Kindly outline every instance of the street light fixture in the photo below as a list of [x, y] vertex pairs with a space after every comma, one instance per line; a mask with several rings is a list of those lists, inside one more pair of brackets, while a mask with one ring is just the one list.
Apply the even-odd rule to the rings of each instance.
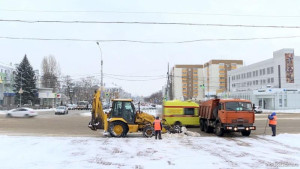
[[102, 55], [102, 51], [100, 47], [99, 42], [96, 42], [98, 47], [99, 47], [100, 52], [101, 56], [101, 91], [103, 87], [103, 62]]

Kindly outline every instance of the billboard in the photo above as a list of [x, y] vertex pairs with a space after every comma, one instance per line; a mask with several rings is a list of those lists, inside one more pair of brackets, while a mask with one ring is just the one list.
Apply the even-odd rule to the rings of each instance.
[[286, 82], [289, 83], [294, 83], [294, 54], [292, 53], [286, 53], [285, 55], [285, 59], [286, 75]]

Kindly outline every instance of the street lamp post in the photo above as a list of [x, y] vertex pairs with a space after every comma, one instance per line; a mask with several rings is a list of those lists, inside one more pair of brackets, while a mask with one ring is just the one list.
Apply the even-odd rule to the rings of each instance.
[[22, 95], [23, 92], [22, 87], [22, 72], [20, 72], [21, 74], [21, 81], [19, 93], [20, 95], [20, 103], [19, 107], [21, 107]]
[[99, 42], [96, 42], [98, 47], [99, 47], [101, 56], [101, 91], [103, 87], [103, 62], [102, 55], [102, 51], [100, 47]]

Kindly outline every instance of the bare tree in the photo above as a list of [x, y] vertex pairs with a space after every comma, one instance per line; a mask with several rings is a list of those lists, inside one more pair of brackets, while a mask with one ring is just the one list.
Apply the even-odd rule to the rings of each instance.
[[75, 97], [76, 101], [83, 101], [83, 100], [91, 102], [93, 98], [94, 91], [99, 88], [98, 83], [99, 85], [99, 80], [98, 80], [94, 77], [87, 77], [85, 78], [81, 78], [80, 81], [75, 82], [75, 84], [73, 89], [74, 95], [74, 99]]
[[58, 89], [59, 85], [59, 81], [58, 79], [60, 75], [60, 67], [54, 56], [50, 55], [49, 57], [45, 56], [42, 61], [42, 83], [43, 87], [52, 88], [53, 88], [55, 92]]

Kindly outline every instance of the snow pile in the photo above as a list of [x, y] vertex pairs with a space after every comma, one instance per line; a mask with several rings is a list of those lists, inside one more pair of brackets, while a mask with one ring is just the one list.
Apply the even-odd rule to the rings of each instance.
[[106, 168], [110, 169], [123, 168], [153, 169], [154, 168], [175, 169], [190, 168], [188, 169], [209, 168], [276, 168], [281, 167], [296, 168], [300, 168], [300, 135], [292, 134], [282, 134], [275, 137], [267, 136], [230, 138], [230, 137], [171, 137], [169, 138], [164, 135], [162, 140], [156, 140], [153, 138], [135, 137], [127, 138], [113, 138], [109, 137], [101, 138], [73, 137], [44, 137], [10, 136], [0, 136], [0, 150], [1, 168], [10, 169], [20, 168], [25, 169], [51, 169], [55, 168], [74, 169], [87, 168], [91, 169]]
[[286, 110], [271, 110], [263, 109], [263, 111], [262, 109], [263, 113], [270, 113], [274, 112], [279, 113], [300, 113], [300, 109], [296, 109]]
[[34, 109], [35, 111], [40, 112], [46, 112], [53, 111], [53, 112], [57, 110], [54, 108], [50, 108], [52, 109]]
[[91, 112], [83, 112], [85, 113], [80, 113], [81, 116], [90, 117], [91, 116]]
[[8, 113], [5, 111], [0, 111], [0, 115], [6, 115]]

